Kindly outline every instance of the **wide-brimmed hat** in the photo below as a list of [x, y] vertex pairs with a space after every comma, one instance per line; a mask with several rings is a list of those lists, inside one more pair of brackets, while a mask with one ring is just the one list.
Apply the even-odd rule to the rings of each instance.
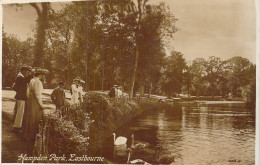
[[118, 87], [118, 85], [114, 85], [113, 87]]
[[41, 74], [47, 74], [50, 72], [46, 69], [40, 68], [38, 67], [36, 67], [31, 70], [36, 74], [36, 73]]
[[77, 81], [81, 82], [81, 78], [78, 76], [74, 79], [73, 80], [73, 81]]
[[81, 83], [85, 84], [85, 81], [84, 80], [80, 80]]

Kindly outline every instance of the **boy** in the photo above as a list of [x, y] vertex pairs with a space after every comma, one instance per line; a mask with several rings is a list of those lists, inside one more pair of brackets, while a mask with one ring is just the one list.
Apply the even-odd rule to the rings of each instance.
[[61, 106], [62, 108], [65, 104], [65, 96], [64, 85], [66, 85], [62, 82], [59, 82], [59, 86], [55, 89], [54, 90], [51, 94], [51, 98], [53, 103], [56, 105], [56, 109], [61, 109]]

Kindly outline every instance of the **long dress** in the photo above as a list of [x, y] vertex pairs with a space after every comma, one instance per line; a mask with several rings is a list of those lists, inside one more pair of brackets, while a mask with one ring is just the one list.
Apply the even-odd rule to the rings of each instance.
[[79, 99], [82, 104], [83, 100], [83, 96], [84, 94], [83, 87], [81, 86], [78, 87]]
[[28, 87], [27, 94], [28, 99], [26, 105], [27, 110], [25, 118], [24, 133], [24, 137], [26, 138], [35, 139], [37, 133], [38, 134], [39, 132], [39, 124], [42, 119], [43, 121], [43, 112], [41, 107], [43, 107], [42, 99], [43, 85], [39, 78], [38, 77], [34, 77], [30, 82]]
[[77, 84], [72, 84], [71, 87], [72, 91], [71, 104], [74, 104], [78, 103], [79, 93], [78, 94], [78, 89], [76, 85]]

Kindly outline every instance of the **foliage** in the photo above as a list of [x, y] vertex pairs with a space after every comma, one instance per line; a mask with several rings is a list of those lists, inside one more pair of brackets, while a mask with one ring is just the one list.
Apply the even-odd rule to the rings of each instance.
[[204, 95], [206, 94], [205, 91], [206, 86], [204, 77], [206, 74], [205, 70], [205, 66], [206, 60], [202, 58], [197, 58], [192, 61], [192, 65], [189, 68], [189, 73], [191, 74], [192, 88], [193, 86], [191, 93], [192, 95], [201, 96], [199, 95]]
[[33, 66], [36, 67], [43, 67], [44, 63], [45, 50], [46, 34], [46, 30], [48, 29], [49, 21], [52, 11], [51, 6], [49, 2], [43, 2], [41, 3], [30, 3], [30, 4], [36, 11], [38, 17], [36, 21], [37, 25], [36, 23], [35, 43], [34, 50], [34, 61]]
[[183, 72], [186, 67], [186, 63], [185, 60], [180, 52], [172, 52], [171, 56], [167, 57], [165, 61], [165, 64], [163, 70], [163, 75], [161, 81], [162, 90], [170, 97], [172, 94], [176, 93], [180, 93], [183, 82]]
[[32, 64], [33, 59], [38, 55], [43, 58], [43, 66], [51, 72], [47, 77], [47, 86], [53, 88], [55, 83], [61, 80], [65, 82], [68, 89], [76, 75], [86, 80], [86, 90], [109, 90], [115, 83], [123, 87], [125, 91], [143, 91], [150, 94], [152, 93], [161, 94], [165, 93], [169, 96], [175, 93], [187, 93], [198, 96], [214, 96], [219, 95], [224, 96], [231, 93], [236, 97], [241, 97], [245, 92], [255, 75], [255, 66], [248, 59], [240, 57], [236, 57], [226, 60], [222, 60], [217, 57], [210, 57], [206, 59], [201, 58], [193, 60], [191, 65], [188, 67], [180, 51], [173, 50], [173, 44], [170, 45], [171, 56], [166, 56], [165, 47], [169, 48], [169, 41], [177, 30], [175, 24], [177, 20], [164, 2], [157, 5], [150, 5], [148, 0], [137, 0], [137, 4], [132, 0], [124, 0], [120, 1], [94, 1], [74, 2], [63, 5], [62, 9], [54, 12], [50, 6], [50, 3], [31, 3], [38, 15], [35, 40], [29, 39], [23, 42], [19, 41], [16, 37], [3, 32], [3, 86], [11, 86], [14, 81], [19, 69], [23, 65], [39, 65], [35, 63]]
[[3, 68], [2, 77], [2, 82], [4, 87], [11, 86], [12, 86], [14, 82], [17, 75], [20, 71], [21, 66], [28, 65], [32, 65], [33, 53], [33, 40], [30, 38], [23, 42], [20, 41], [16, 36], [7, 34], [3, 30], [2, 47], [3, 45], [2, 50], [3, 54], [2, 59], [2, 70]]
[[[68, 158], [71, 153], [82, 155], [86, 153], [88, 148], [88, 136], [83, 136], [78, 128], [75, 127], [72, 121], [63, 119], [64, 118], [60, 118], [59, 113], [56, 112], [49, 115], [45, 117], [44, 125], [43, 125], [42, 129], [38, 135], [37, 136], [37, 137], [41, 137], [36, 139], [36, 149], [37, 151], [41, 151], [43, 152], [38, 152], [38, 156], [41, 154], [47, 154], [47, 156], [51, 156], [49, 154], [63, 155], [64, 153]], [[43, 147], [45, 149], [39, 150], [39, 149]], [[44, 143], [41, 142], [44, 141]]]
[[206, 74], [204, 78], [208, 83], [209, 92], [208, 95], [215, 96], [219, 94], [221, 94], [219, 85], [220, 85], [223, 80], [224, 82], [224, 72], [223, 63], [219, 57], [212, 56], [208, 59], [207, 63], [204, 63], [205, 67]]
[[226, 61], [225, 61], [227, 68], [227, 78], [229, 79], [228, 83], [228, 87], [232, 90], [229, 91], [235, 96], [237, 96], [241, 97], [241, 88], [245, 88], [248, 84], [249, 85], [252, 80], [253, 79], [254, 79], [256, 75], [255, 72], [255, 65], [252, 64], [248, 59], [240, 57], [234, 57], [230, 59]]
[[131, 101], [123, 100], [117, 101], [114, 103], [110, 103], [107, 99], [102, 96], [98, 94], [92, 93], [88, 93], [84, 99], [83, 103], [82, 108], [90, 114], [90, 118], [95, 121], [90, 125], [90, 137], [89, 141], [90, 145], [89, 150], [91, 154], [96, 155], [102, 155], [102, 149], [101, 149], [104, 145], [104, 139], [107, 137], [111, 136], [112, 132], [119, 128], [124, 122], [121, 121], [127, 121], [131, 119], [137, 115], [139, 111], [139, 110], [136, 103]]

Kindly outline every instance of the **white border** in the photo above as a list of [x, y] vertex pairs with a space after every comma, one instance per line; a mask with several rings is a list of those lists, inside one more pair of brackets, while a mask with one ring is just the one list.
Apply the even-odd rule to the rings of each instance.
[[259, 54], [260, 56], [260, 10], [260, 4], [259, 0], [255, 0], [256, 12], [256, 124], [256, 130], [255, 147], [255, 164], [258, 165], [259, 163], [259, 150], [260, 146], [259, 141], [259, 130], [260, 132], [259, 123], [259, 112], [260, 98], [259, 100], [260, 92], [259, 87], [260, 73], [259, 69], [260, 59]]
[[[255, 150], [255, 165], [259, 165], [259, 151], [260, 147], [259, 138], [259, 134], [260, 130], [259, 125], [259, 112], [260, 98], [259, 100], [260, 92], [259, 86], [260, 74], [259, 66], [260, 62], [260, 56], [259, 58], [260, 52], [260, 4], [260, 0], [255, 0], [256, 12], [256, 62], [256, 121], [256, 125]], [[2, 4], [24, 3], [37, 2], [62, 2], [81, 1], [97, 1], [95, 0], [0, 0], [0, 23], [2, 28], [2, 25], [3, 16], [2, 12], [3, 10], [2, 8]], [[0, 38], [0, 72], [1, 70], [0, 77], [0, 85], [2, 88], [2, 29], [0, 31], [1, 40]], [[2, 131], [2, 112], [1, 110], [0, 117], [0, 123], [1, 121], [0, 132], [3, 132]], [[0, 110], [2, 107], [2, 90], [0, 90], [0, 99], [1, 97], [0, 104]], [[0, 145], [0, 153], [2, 153], [2, 133], [1, 133], [0, 140], [1, 144]], [[1, 158], [2, 156], [0, 154], [0, 164], [1, 162]]]

